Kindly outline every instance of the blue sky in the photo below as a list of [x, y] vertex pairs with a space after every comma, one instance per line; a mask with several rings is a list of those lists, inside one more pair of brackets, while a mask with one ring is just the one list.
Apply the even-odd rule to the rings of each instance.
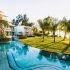
[[70, 0], [0, 0], [0, 10], [6, 12], [4, 13], [8, 16], [9, 20], [13, 19], [14, 18], [19, 14], [25, 14], [26, 13], [30, 20], [31, 21], [37, 22], [36, 21], [37, 19], [42, 18], [49, 16], [51, 16], [59, 19], [60, 17], [60, 19], [65, 16], [70, 19]]

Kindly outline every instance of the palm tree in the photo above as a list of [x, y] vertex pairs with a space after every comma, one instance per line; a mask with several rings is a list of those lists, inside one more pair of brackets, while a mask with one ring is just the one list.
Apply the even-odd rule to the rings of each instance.
[[22, 14], [19, 14], [15, 17], [17, 18], [12, 20], [12, 24], [17, 26], [21, 21], [22, 23], [23, 18]]
[[42, 30], [43, 36], [43, 41], [41, 42], [44, 42], [44, 38], [45, 32], [45, 25], [44, 20], [40, 19], [39, 18], [38, 23], [40, 26]]
[[67, 27], [67, 23], [68, 23], [66, 18], [64, 17], [62, 21], [60, 22], [61, 30], [62, 28], [65, 32], [64, 39], [63, 39], [64, 41], [66, 37]]
[[51, 30], [50, 25], [51, 21], [52, 23], [52, 18], [48, 16], [47, 18], [44, 18], [44, 21], [47, 32], [48, 30], [48, 35], [50, 30]]
[[[70, 33], [70, 20], [68, 20], [67, 27], [67, 32], [69, 32]], [[69, 35], [69, 46], [70, 44], [70, 34]]]
[[22, 20], [22, 24], [20, 25], [28, 26], [32, 27], [34, 23], [33, 22], [29, 22], [29, 19], [25, 13]]
[[33, 22], [29, 22], [28, 25], [29, 26], [31, 27], [35, 24]]
[[28, 26], [28, 22], [29, 18], [28, 19], [26, 14], [24, 14], [22, 22], [22, 25]]
[[57, 19], [51, 18], [51, 21], [50, 26], [53, 32], [54, 44], [55, 42], [55, 32], [57, 28], [58, 24]]

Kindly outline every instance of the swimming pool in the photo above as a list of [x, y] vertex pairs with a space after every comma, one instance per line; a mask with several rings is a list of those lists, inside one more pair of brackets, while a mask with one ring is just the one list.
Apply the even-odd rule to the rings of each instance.
[[[6, 45], [4, 45], [5, 50], [6, 49], [6, 53], [9, 67], [13, 70], [70, 70], [70, 61], [67, 61], [58, 59], [57, 54], [56, 53], [52, 53], [48, 52], [35, 48], [29, 46], [18, 41], [11, 41], [10, 44]], [[5, 48], [6, 46], [7, 48]]]

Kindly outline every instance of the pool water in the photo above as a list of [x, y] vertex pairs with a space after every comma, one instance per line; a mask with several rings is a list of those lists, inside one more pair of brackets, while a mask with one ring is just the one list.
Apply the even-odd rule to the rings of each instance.
[[61, 60], [58, 58], [56, 53], [52, 53], [48, 52], [35, 48], [32, 47], [22, 43], [18, 41], [12, 41], [9, 43], [4, 45], [3, 43], [1, 46], [2, 48], [1, 49], [2, 51], [6, 50], [6, 54], [9, 67], [13, 70], [70, 70], [70, 61], [62, 60]]

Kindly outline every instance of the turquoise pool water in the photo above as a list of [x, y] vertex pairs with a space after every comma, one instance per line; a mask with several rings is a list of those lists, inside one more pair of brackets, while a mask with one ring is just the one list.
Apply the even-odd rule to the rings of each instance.
[[52, 53], [44, 51], [39, 49], [33, 48], [27, 45], [17, 41], [11, 41], [10, 43], [6, 44], [4, 44], [0, 45], [1, 48], [0, 49], [4, 52], [5, 49], [6, 53], [5, 53], [7, 57], [8, 64], [10, 68], [9, 70], [11, 69], [14, 70], [70, 70], [70, 61], [62, 60], [60, 60], [60, 58], [56, 56], [59, 55], [61, 56], [61, 54]]

